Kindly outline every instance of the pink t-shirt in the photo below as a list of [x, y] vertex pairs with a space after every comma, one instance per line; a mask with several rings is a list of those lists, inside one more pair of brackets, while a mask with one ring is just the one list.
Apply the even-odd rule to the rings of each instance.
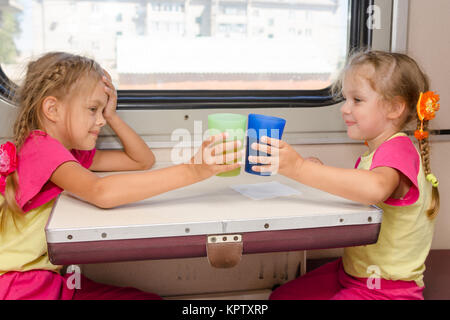
[[[383, 143], [376, 149], [372, 159], [370, 170], [379, 167], [388, 167], [396, 169], [410, 180], [412, 184], [409, 190], [403, 198], [399, 199], [388, 198], [384, 203], [395, 206], [406, 206], [414, 203], [419, 199], [418, 176], [420, 165], [420, 157], [412, 141], [406, 136], [397, 136]], [[362, 158], [359, 158], [356, 163], [355, 168], [357, 168]]]
[[19, 180], [19, 190], [16, 199], [20, 207], [26, 212], [38, 207], [57, 197], [63, 190], [49, 180], [54, 171], [62, 164], [68, 161], [74, 161], [80, 163], [83, 167], [88, 168], [91, 166], [96, 150], [95, 148], [89, 151], [75, 150], [68, 151], [60, 142], [41, 130], [35, 130], [30, 133], [17, 155], [18, 161], [17, 169]]

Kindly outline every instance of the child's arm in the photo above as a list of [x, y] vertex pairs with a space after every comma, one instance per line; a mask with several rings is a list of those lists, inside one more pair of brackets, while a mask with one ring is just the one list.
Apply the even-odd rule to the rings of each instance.
[[96, 150], [92, 163], [89, 169], [93, 171], [117, 171], [140, 170], [145, 170], [151, 168], [155, 162], [155, 157], [152, 151], [147, 145], [117, 114], [115, 117], [108, 120], [108, 123], [117, 135], [121, 142], [125, 150]]
[[232, 141], [214, 146], [214, 142], [222, 142], [225, 136], [221, 134], [213, 137], [203, 143], [200, 150], [190, 163], [152, 171], [135, 173], [119, 174], [104, 177], [100, 177], [75, 162], [65, 162], [56, 169], [50, 179], [54, 183], [63, 189], [101, 208], [111, 208], [124, 204], [138, 201], [172, 190], [198, 182], [218, 173], [233, 170], [239, 167], [241, 163], [236, 163], [228, 165], [224, 164], [235, 161], [242, 156], [242, 151], [223, 155], [223, 150], [232, 151], [239, 147], [240, 141]]
[[151, 168], [155, 162], [155, 158], [152, 151], [136, 132], [123, 121], [116, 113], [117, 97], [116, 91], [112, 83], [110, 75], [105, 71], [105, 76], [103, 80], [105, 84], [105, 91], [108, 95], [108, 101], [103, 113], [105, 119], [111, 128], [117, 135], [124, 147], [124, 151], [120, 150], [97, 150], [94, 156], [92, 164], [89, 169], [93, 171], [116, 171], [139, 170], [143, 170]]
[[[249, 161], [261, 163], [266, 165], [251, 167], [255, 171], [277, 172], [306, 185], [358, 202], [366, 204], [376, 204], [386, 200], [390, 196], [392, 195], [399, 185], [400, 181], [400, 175], [397, 170], [387, 167], [382, 167], [376, 168], [370, 171], [366, 170], [336, 168], [311, 161], [305, 161], [290, 145], [283, 141], [268, 138], [267, 142], [270, 146], [259, 144], [251, 145], [254, 149], [269, 153], [273, 156], [269, 157], [249, 157]], [[261, 141], [265, 142], [263, 138]]]
[[304, 158], [304, 160], [309, 161], [311, 161], [319, 164], [323, 164], [321, 160], [316, 157], [306, 157], [308, 158]]
[[370, 205], [379, 203], [384, 201], [395, 191], [399, 184], [400, 180], [399, 174], [395, 169], [384, 167], [376, 168], [372, 170], [346, 169], [323, 165], [308, 161], [304, 161], [299, 170], [291, 175], [290, 178], [315, 188], [346, 198], [358, 202]]

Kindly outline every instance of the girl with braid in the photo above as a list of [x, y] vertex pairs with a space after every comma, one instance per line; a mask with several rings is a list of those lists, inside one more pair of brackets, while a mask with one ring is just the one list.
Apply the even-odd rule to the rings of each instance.
[[[352, 139], [365, 141], [369, 149], [357, 161], [354, 169], [346, 169], [327, 166], [317, 161], [307, 161], [285, 142], [272, 139], [262, 139], [265, 144], [253, 144], [254, 149], [270, 153], [273, 157], [249, 157], [249, 161], [258, 163], [252, 170], [273, 172], [277, 168], [279, 173], [306, 185], [361, 203], [378, 206], [383, 209], [383, 217], [378, 240], [375, 244], [344, 248], [344, 255], [337, 260], [312, 271], [277, 288], [271, 295], [272, 299], [423, 299], [425, 260], [431, 247], [435, 221], [439, 208], [438, 182], [430, 167], [430, 151], [427, 132], [428, 122], [439, 108], [439, 96], [429, 91], [429, 81], [414, 60], [403, 54], [372, 51], [355, 53], [349, 60], [334, 88], [334, 93], [341, 94], [345, 102], [340, 109], [347, 128], [347, 134]], [[411, 120], [418, 123], [415, 136], [419, 141], [419, 153], [411, 140], [402, 130]]]
[[[44, 55], [29, 64], [23, 85], [15, 96], [20, 111], [14, 126], [14, 143], [8, 142], [0, 146], [0, 299], [161, 299], [158, 295], [131, 288], [118, 287], [97, 283], [81, 275], [81, 283], [74, 287], [69, 274], [60, 275], [61, 266], [53, 265], [49, 260], [44, 229], [56, 197], [65, 190], [98, 207], [109, 208], [141, 200], [200, 181], [219, 173], [235, 169], [241, 165], [235, 161], [241, 156], [241, 152], [223, 153], [238, 148], [239, 142], [224, 142], [226, 135], [222, 133], [204, 141], [198, 152], [188, 163], [157, 170], [99, 177], [91, 171], [125, 171], [150, 169], [155, 161], [153, 153], [146, 144], [116, 113], [117, 95], [108, 73], [91, 59], [62, 52], [53, 52]], [[123, 145], [124, 150], [96, 150], [95, 146], [100, 129], [107, 123], [114, 130]]]

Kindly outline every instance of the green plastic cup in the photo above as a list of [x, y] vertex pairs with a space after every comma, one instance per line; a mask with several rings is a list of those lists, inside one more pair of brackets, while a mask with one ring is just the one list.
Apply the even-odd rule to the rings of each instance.
[[[247, 116], [242, 115], [238, 114], [228, 113], [217, 113], [208, 115], [208, 127], [209, 137], [223, 132], [227, 132], [229, 134], [225, 141], [233, 141], [237, 140], [241, 141], [241, 146], [238, 150], [242, 149], [244, 145], [245, 132], [246, 128]], [[240, 174], [240, 166], [239, 168], [229, 171], [217, 174], [217, 176], [225, 177], [229, 177], [236, 176]]]

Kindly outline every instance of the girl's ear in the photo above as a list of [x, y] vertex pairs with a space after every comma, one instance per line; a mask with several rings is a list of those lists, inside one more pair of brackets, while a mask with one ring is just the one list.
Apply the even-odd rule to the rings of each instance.
[[388, 119], [394, 120], [399, 119], [403, 116], [406, 109], [407, 109], [406, 102], [400, 97], [395, 97], [391, 102], [390, 104], [389, 111], [387, 115]]
[[52, 96], [48, 96], [43, 100], [42, 105], [42, 111], [46, 119], [51, 120], [49, 121], [55, 122], [59, 120], [61, 115], [60, 116], [61, 110], [61, 105], [58, 100], [58, 99]]

